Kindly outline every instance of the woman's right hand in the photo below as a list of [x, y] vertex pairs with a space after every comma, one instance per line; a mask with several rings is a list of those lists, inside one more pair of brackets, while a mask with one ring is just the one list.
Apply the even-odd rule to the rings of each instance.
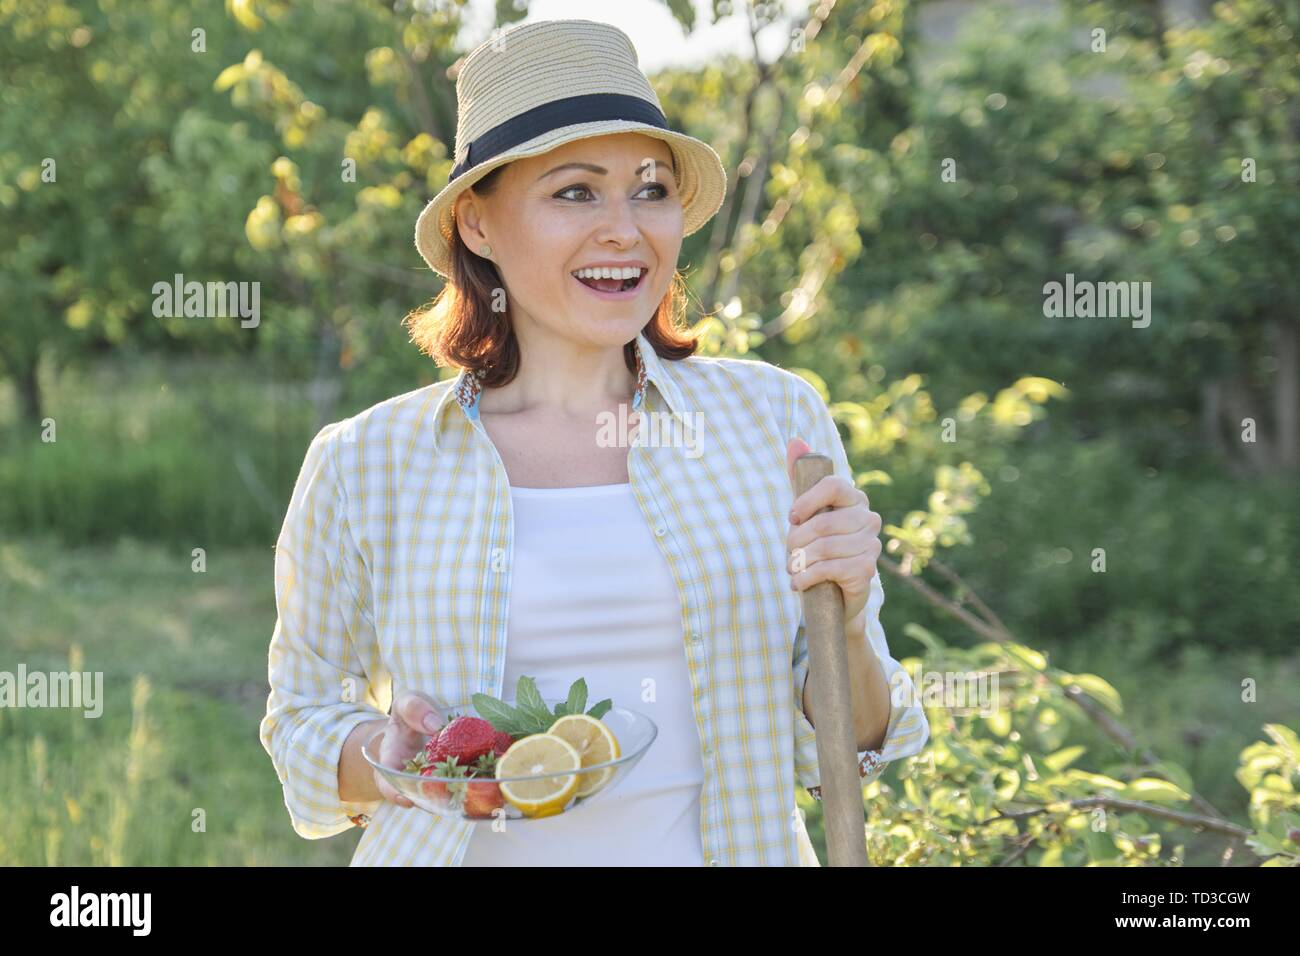
[[[379, 733], [373, 735], [367, 747], [373, 755], [376, 751], [380, 764], [401, 771], [406, 762], [423, 748], [428, 737], [437, 733], [445, 723], [443, 712], [437, 703], [427, 695], [416, 691], [403, 691], [396, 696], [391, 707], [387, 726]], [[411, 801], [399, 793], [378, 770], [373, 770], [375, 784], [384, 798], [400, 806], [408, 808], [414, 806]]]

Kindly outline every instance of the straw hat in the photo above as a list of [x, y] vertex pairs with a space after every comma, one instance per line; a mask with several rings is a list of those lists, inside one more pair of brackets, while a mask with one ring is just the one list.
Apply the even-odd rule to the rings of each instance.
[[724, 198], [727, 177], [718, 154], [704, 142], [669, 128], [655, 91], [639, 67], [636, 51], [626, 33], [612, 25], [579, 18], [523, 23], [476, 47], [465, 57], [457, 80], [458, 114], [455, 161], [447, 186], [425, 206], [416, 223], [415, 245], [432, 270], [449, 278], [454, 224], [453, 205], [459, 193], [494, 169], [518, 158], [537, 155], [574, 140], [630, 130], [665, 141], [674, 155], [686, 236], [698, 230], [717, 212]]

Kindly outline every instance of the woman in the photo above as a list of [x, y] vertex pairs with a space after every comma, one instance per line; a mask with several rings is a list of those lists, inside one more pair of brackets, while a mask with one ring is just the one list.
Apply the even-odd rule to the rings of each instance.
[[[855, 485], [837, 430], [819, 394], [801, 378], [763, 362], [700, 357], [676, 320], [682, 297], [676, 265], [681, 242], [717, 212], [726, 176], [710, 146], [669, 129], [627, 35], [603, 23], [563, 20], [526, 24], [468, 54], [458, 80], [457, 167], [417, 222], [417, 248], [448, 283], [430, 311], [411, 317], [413, 339], [439, 362], [461, 368], [458, 378], [406, 393], [322, 429], [309, 447], [275, 551], [279, 617], [270, 650], [271, 695], [260, 736], [278, 771], [294, 828], [308, 839], [366, 825], [353, 865], [816, 865], [794, 798], [797, 785], [819, 796], [815, 736], [804, 688], [808, 670], [798, 591], [822, 579], [843, 589], [861, 775], [872, 780], [889, 760], [919, 752], [929, 734], [925, 716], [880, 627], [879, 519]], [[509, 699], [521, 674], [533, 676], [543, 696], [561, 697], [582, 676], [593, 695], [649, 712], [661, 732], [648, 754], [609, 799], [548, 820], [476, 827], [415, 809], [366, 764], [359, 748], [372, 739], [384, 764], [399, 767], [444, 721], [445, 707], [480, 691]], [[837, 471], [792, 503], [789, 468], [809, 446], [832, 456]]]

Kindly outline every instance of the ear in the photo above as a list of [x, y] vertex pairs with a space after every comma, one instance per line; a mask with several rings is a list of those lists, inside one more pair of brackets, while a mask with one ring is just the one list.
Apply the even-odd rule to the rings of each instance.
[[472, 251], [476, 252], [485, 243], [489, 241], [482, 231], [482, 207], [470, 189], [465, 189], [456, 199], [453, 204], [453, 215], [455, 226], [464, 244]]

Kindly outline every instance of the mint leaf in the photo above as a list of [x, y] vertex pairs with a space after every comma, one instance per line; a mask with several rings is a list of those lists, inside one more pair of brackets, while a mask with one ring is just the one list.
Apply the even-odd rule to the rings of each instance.
[[500, 726], [493, 724], [494, 729], [505, 732], [514, 739], [526, 735], [531, 732], [531, 723], [521, 718], [517, 718]]
[[[584, 678], [576, 679], [570, 687], [567, 699], [556, 704], [553, 711], [547, 706], [538, 689], [534, 677], [521, 675], [517, 683], [515, 706], [486, 694], [474, 694], [471, 699], [480, 717], [489, 721], [495, 730], [507, 733], [515, 739], [534, 734], [547, 732], [557, 719], [567, 715], [583, 713], [588, 697], [588, 689]], [[612, 700], [606, 699], [593, 706], [588, 715], [598, 719], [612, 707]]]
[[551, 713], [541, 696], [532, 677], [521, 675], [517, 684], [516, 701], [516, 709], [520, 711], [542, 727], [537, 732], [545, 732], [553, 720]]
[[495, 730], [513, 734], [515, 728], [521, 724], [523, 716], [517, 709], [494, 697], [481, 693], [472, 694], [471, 700], [480, 717], [490, 722]]
[[566, 703], [566, 714], [582, 714], [585, 708], [588, 693], [584, 678], [580, 678], [571, 685]]

